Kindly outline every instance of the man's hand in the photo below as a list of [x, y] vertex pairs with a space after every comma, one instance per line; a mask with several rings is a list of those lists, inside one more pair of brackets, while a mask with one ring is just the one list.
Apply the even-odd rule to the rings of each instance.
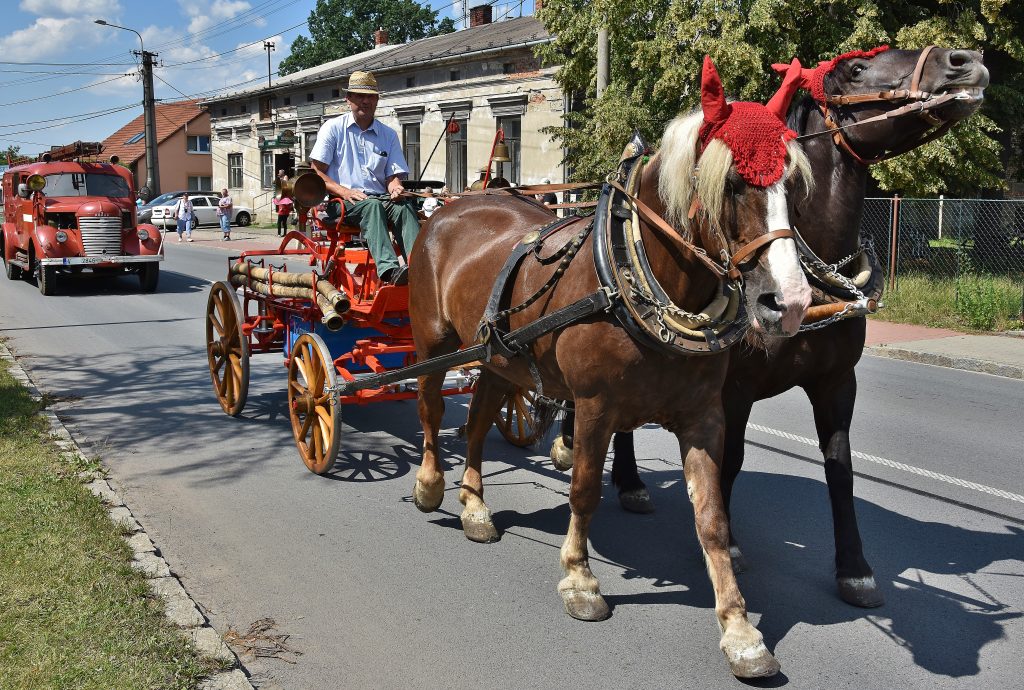
[[405, 192], [405, 188], [397, 178], [393, 178], [391, 182], [389, 182], [388, 189], [391, 200], [395, 200], [400, 197], [401, 194]]
[[345, 187], [341, 187], [341, 194], [338, 194], [342, 200], [352, 202], [358, 202], [368, 198], [366, 194], [359, 190], [352, 189]]

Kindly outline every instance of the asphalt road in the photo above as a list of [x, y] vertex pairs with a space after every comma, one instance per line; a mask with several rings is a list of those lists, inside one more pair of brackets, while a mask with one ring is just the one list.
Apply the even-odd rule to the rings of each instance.
[[[138, 295], [135, 279], [87, 280], [61, 284], [62, 296], [43, 298], [31, 283], [0, 281], [0, 331], [42, 390], [60, 397], [60, 414], [88, 451], [102, 456], [119, 491], [218, 631], [245, 630], [257, 619], [272, 618], [294, 652], [246, 663], [259, 688], [388, 688], [737, 687], [718, 649], [713, 597], [700, 557], [673, 436], [655, 427], [639, 431], [638, 457], [659, 510], [648, 517], [623, 513], [609, 489], [592, 528], [592, 563], [614, 615], [603, 623], [580, 623], [564, 614], [557, 594], [558, 552], [568, 521], [567, 476], [552, 469], [538, 449], [514, 449], [493, 432], [486, 450], [487, 498], [503, 540], [489, 546], [469, 542], [460, 534], [456, 484], [465, 446], [454, 431], [465, 419], [465, 400], [450, 398], [443, 437], [451, 488], [439, 513], [423, 516], [410, 502], [421, 437], [413, 401], [346, 408], [342, 456], [327, 479], [306, 472], [292, 443], [285, 404], [285, 372], [279, 354], [254, 358], [248, 406], [237, 420], [223, 415], [210, 390], [203, 330], [208, 283], [225, 277], [227, 252], [207, 246], [171, 244], [157, 295]], [[867, 357], [859, 366], [860, 399], [852, 435], [858, 473], [857, 508], [866, 550], [888, 602], [869, 612], [844, 605], [833, 593], [831, 519], [808, 404], [798, 392], [756, 406], [748, 435], [747, 463], [733, 502], [735, 528], [751, 567], [739, 580], [750, 611], [784, 670], [769, 686], [982, 688], [1019, 686], [1024, 600], [1024, 381]]]

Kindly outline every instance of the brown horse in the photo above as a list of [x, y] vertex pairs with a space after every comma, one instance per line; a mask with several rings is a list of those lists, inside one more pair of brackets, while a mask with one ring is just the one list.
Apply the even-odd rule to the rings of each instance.
[[[816, 182], [809, 197], [796, 199], [794, 223], [811, 250], [828, 264], [838, 263], [859, 253], [860, 227], [870, 162], [909, 150], [976, 111], [990, 79], [979, 52], [933, 48], [929, 50], [887, 50], [843, 57], [832, 62], [831, 69], [805, 70], [801, 84], [814, 94], [796, 105], [788, 118], [789, 126], [802, 135], [827, 132], [826, 109], [831, 121], [844, 127], [845, 142], [830, 136], [801, 136]], [[857, 607], [881, 606], [883, 598], [862, 549], [853, 503], [853, 475], [849, 434], [856, 396], [855, 368], [865, 344], [866, 319], [852, 318], [790, 338], [769, 337], [731, 349], [723, 396], [726, 421], [722, 489], [727, 512], [732, 487], [743, 463], [745, 428], [754, 403], [801, 386], [812, 404], [834, 521], [836, 579], [840, 598]], [[634, 512], [648, 512], [654, 508], [638, 474], [631, 434], [615, 435], [612, 480], [619, 489], [623, 507]], [[957, 94], [919, 118], [912, 112], [894, 117], [883, 117], [910, 103], [933, 103], [943, 94]], [[730, 534], [734, 566], [742, 571], [742, 553]], [[858, 262], [850, 261], [839, 270], [848, 277], [858, 270]], [[877, 97], [889, 93], [892, 99]]]
[[[503, 398], [513, 386], [534, 387], [528, 360], [533, 359], [547, 395], [575, 401], [575, 465], [570, 490], [571, 519], [560, 557], [566, 576], [557, 586], [568, 614], [581, 620], [602, 620], [610, 614], [588, 562], [587, 543], [589, 526], [600, 499], [602, 469], [611, 434], [654, 421], [676, 434], [685, 463], [686, 488], [693, 503], [698, 536], [716, 596], [716, 612], [723, 632], [720, 644], [734, 674], [743, 678], [777, 673], [779, 665], [764, 645], [759, 631], [750, 624], [729, 560], [727, 519], [719, 485], [725, 417], [720, 395], [728, 361], [723, 355], [683, 356], [634, 339], [610, 313], [598, 313], [533, 341], [528, 357], [494, 357], [486, 363], [468, 412], [466, 464], [460, 494], [463, 530], [469, 539], [486, 543], [499, 538], [484, 498], [481, 468], [483, 442]], [[753, 185], [738, 173], [731, 148], [719, 139], [702, 140], [700, 134], [714, 128], [727, 106], [720, 92], [710, 95], [705, 72], [705, 113], [679, 117], [667, 127], [661, 149], [644, 169], [636, 199], [676, 226], [672, 233], [645, 219], [638, 224], [652, 272], [676, 306], [693, 313], [721, 293], [721, 279], [673, 233], [677, 231], [716, 258], [724, 251], [735, 256], [746, 246], [777, 228], [789, 228], [787, 190], [807, 188], [806, 162], [796, 142], [768, 141], [771, 150], [782, 149], [778, 163], [781, 178], [767, 186]], [[419, 359], [443, 355], [474, 342], [493, 282], [511, 252], [527, 233], [551, 223], [550, 211], [529, 200], [493, 195], [467, 197], [437, 212], [426, 225], [410, 259], [410, 315]], [[791, 239], [777, 239], [748, 260], [744, 280], [747, 317], [758, 331], [780, 337], [795, 334], [811, 296]], [[424, 451], [413, 494], [416, 505], [425, 512], [438, 509], [444, 494], [444, 480], [438, 452], [438, 434], [445, 404], [440, 393], [444, 372], [419, 377], [419, 413], [424, 433]], [[511, 318], [510, 328], [518, 328], [600, 289], [592, 243], [586, 242], [547, 295]], [[555, 267], [527, 257], [512, 281], [511, 304], [522, 304], [552, 277]], [[576, 238], [589, 220], [578, 218], [546, 240], [554, 247]]]

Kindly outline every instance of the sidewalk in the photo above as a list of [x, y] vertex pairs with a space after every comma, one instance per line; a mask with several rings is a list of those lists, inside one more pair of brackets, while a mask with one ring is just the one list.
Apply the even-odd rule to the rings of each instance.
[[954, 331], [868, 319], [865, 353], [871, 355], [986, 373], [1024, 380], [1024, 332], [990, 335], [968, 335]]
[[[259, 249], [264, 250], [278, 247], [282, 238], [277, 235], [276, 227], [262, 228], [251, 226], [245, 227], [231, 226], [230, 240], [223, 240], [223, 234], [219, 227], [205, 226], [195, 229], [192, 233], [193, 243], [201, 246], [221, 248], [237, 253]], [[177, 232], [173, 230], [167, 230], [163, 238], [166, 245], [178, 244]]]

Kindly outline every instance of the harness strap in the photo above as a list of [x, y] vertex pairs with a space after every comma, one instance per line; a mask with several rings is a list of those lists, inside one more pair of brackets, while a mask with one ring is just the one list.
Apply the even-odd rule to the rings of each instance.
[[773, 230], [758, 237], [742, 247], [730, 258], [730, 264], [733, 270], [739, 272], [739, 266], [752, 255], [765, 245], [777, 239], [790, 238], [794, 238], [795, 234], [791, 228]]

